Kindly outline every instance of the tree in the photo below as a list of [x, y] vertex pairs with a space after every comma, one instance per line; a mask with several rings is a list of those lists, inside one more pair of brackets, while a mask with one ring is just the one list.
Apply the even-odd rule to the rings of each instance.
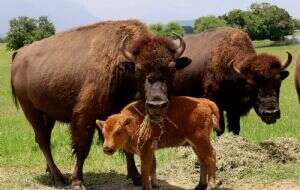
[[300, 19], [294, 19], [294, 23], [295, 29], [299, 30], [300, 28]]
[[157, 24], [153, 24], [149, 26], [150, 30], [156, 34], [154, 35], [165, 37], [174, 37], [173, 31], [174, 32], [182, 36], [183, 36], [185, 32], [182, 26], [175, 22], [171, 22], [165, 25], [159, 23]]
[[194, 26], [195, 31], [200, 32], [204, 31], [208, 29], [217, 27], [226, 26], [227, 24], [225, 20], [221, 18], [219, 18], [215, 16], [204, 16], [206, 17], [201, 17], [196, 20]]
[[244, 28], [245, 24], [246, 26], [245, 15], [247, 13], [239, 9], [235, 9], [231, 11], [226, 15], [224, 17], [225, 21], [226, 19], [227, 24], [235, 27]]
[[256, 15], [262, 19], [263, 24], [266, 29], [265, 38], [276, 41], [279, 40], [283, 40], [284, 36], [293, 34], [294, 30], [294, 23], [291, 17], [288, 12], [284, 9], [277, 7], [279, 6], [268, 4], [270, 3], [263, 3], [259, 4], [254, 4], [250, 7], [254, 15]]
[[164, 26], [162, 24], [158, 23], [156, 24], [151, 24], [149, 27], [150, 29], [155, 35], [160, 36], [165, 36], [164, 31]]
[[250, 11], [244, 11], [236, 9], [231, 11], [226, 15], [224, 17], [228, 24], [234, 27], [238, 27], [244, 29], [250, 36], [253, 40], [257, 40], [268, 39], [276, 41], [283, 40], [285, 36], [293, 34], [294, 28], [295, 23], [287, 11], [275, 5], [272, 5], [268, 3], [253, 3], [250, 7]]
[[53, 24], [49, 21], [47, 17], [43, 16], [42, 16], [37, 19], [31, 18], [24, 16], [16, 18], [10, 20], [10, 29], [7, 35], [7, 48], [13, 50], [19, 49], [20, 48], [35, 41], [48, 37], [54, 34], [55, 34], [55, 28]]
[[180, 34], [178, 35], [183, 36], [185, 32], [182, 26], [181, 27], [178, 23], [174, 22], [171, 22], [169, 23], [165, 26], [164, 31], [166, 36], [175, 37], [173, 33]]

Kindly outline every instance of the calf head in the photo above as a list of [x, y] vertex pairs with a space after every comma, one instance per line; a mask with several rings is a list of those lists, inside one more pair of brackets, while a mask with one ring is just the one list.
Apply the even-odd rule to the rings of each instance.
[[274, 123], [280, 118], [279, 99], [279, 95], [281, 83], [289, 74], [289, 73], [286, 69], [290, 64], [292, 60], [292, 55], [287, 51], [288, 58], [285, 64], [281, 64], [278, 58], [271, 55], [266, 54], [254, 55], [247, 57], [240, 68], [232, 67], [246, 82], [245, 88], [249, 94], [250, 92], [253, 99], [253, 105], [256, 112], [261, 118], [265, 123], [269, 124]]
[[117, 150], [122, 149], [127, 142], [128, 142], [129, 136], [128, 128], [131, 124], [133, 120], [133, 118], [129, 117], [124, 117], [124, 116], [120, 114], [116, 114], [111, 116], [105, 121], [96, 120], [97, 127], [99, 127], [102, 131], [104, 138], [103, 150], [105, 154], [111, 155]]
[[135, 73], [138, 89], [142, 99], [145, 103], [145, 109], [151, 120], [158, 122], [161, 122], [166, 114], [166, 112], [172, 87], [174, 76], [177, 69], [181, 69], [190, 64], [191, 60], [186, 57], [180, 57], [183, 53], [186, 46], [184, 40], [180, 36], [176, 36], [180, 39], [180, 45], [177, 46], [174, 42], [167, 38], [151, 37], [145, 37], [134, 41], [133, 45], [126, 49], [124, 43], [124, 39], [121, 50], [124, 56], [135, 65]]

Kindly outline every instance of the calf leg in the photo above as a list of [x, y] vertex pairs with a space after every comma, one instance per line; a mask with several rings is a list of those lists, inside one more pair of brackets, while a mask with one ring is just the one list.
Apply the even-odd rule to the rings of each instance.
[[210, 136], [206, 136], [202, 135], [204, 136], [196, 136], [192, 138], [189, 139], [192, 147], [198, 158], [201, 167], [200, 180], [198, 186], [197, 184], [196, 190], [200, 190], [213, 189], [215, 188], [216, 165], [216, 158], [214, 150], [210, 142], [209, 137]]
[[20, 103], [27, 119], [31, 124], [34, 130], [35, 134], [35, 140], [38, 144], [46, 160], [47, 164], [48, 171], [49, 171], [53, 178], [56, 186], [62, 186], [66, 184], [64, 177], [54, 162], [51, 151], [50, 144], [51, 133], [54, 126], [55, 120], [50, 119], [49, 117], [34, 108], [31, 103], [25, 103], [21, 101], [20, 102]]
[[227, 112], [228, 128], [229, 132], [233, 132], [234, 135], [239, 135], [240, 131], [240, 114], [235, 113], [231, 112]]
[[131, 153], [124, 151], [126, 157], [127, 165], [127, 170], [128, 174], [127, 177], [132, 179], [134, 185], [138, 186], [142, 185], [142, 182], [141, 177], [135, 164], [134, 155]]

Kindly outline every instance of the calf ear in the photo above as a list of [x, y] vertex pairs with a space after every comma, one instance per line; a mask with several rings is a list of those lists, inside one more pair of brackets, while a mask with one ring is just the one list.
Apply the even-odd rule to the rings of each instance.
[[102, 130], [104, 125], [104, 121], [98, 120], [96, 120], [96, 125]]
[[280, 72], [281, 81], [282, 80], [283, 80], [288, 77], [289, 73], [289, 71], [284, 70]]
[[176, 63], [175, 65], [176, 69], [180, 69], [179, 70], [184, 68], [189, 65], [192, 61], [190, 58], [186, 57], [181, 57], [177, 59], [176, 58]]
[[122, 126], [128, 126], [132, 123], [134, 118], [130, 116], [131, 117], [127, 117], [124, 121]]

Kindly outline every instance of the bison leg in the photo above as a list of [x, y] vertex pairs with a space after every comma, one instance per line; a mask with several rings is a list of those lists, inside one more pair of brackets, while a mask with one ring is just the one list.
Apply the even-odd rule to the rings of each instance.
[[127, 170], [128, 174], [127, 177], [132, 179], [133, 183], [135, 186], [139, 186], [143, 184], [142, 183], [141, 177], [135, 164], [134, 155], [131, 153], [127, 153], [129, 152], [124, 151], [126, 157], [127, 165]]
[[71, 134], [73, 150], [76, 157], [76, 164], [73, 171], [72, 178], [72, 189], [77, 190], [85, 189], [83, 182], [83, 168], [84, 162], [89, 153], [92, 142], [95, 129], [95, 122], [96, 118], [95, 113], [95, 87], [92, 85], [86, 85], [79, 96], [77, 103], [74, 108], [71, 123]]
[[227, 112], [228, 127], [228, 131], [233, 133], [235, 135], [239, 135], [240, 131], [240, 114], [229, 112]]
[[189, 138], [190, 143], [192, 147], [198, 158], [200, 165], [200, 179], [199, 183], [195, 189], [198, 190], [202, 190], [211, 189], [215, 188], [216, 165], [216, 159], [214, 150], [210, 142], [209, 137], [208, 137], [204, 135], [197, 135], [197, 132], [193, 137]]
[[141, 171], [143, 186], [143, 190], [152, 190], [152, 186], [150, 182], [151, 171], [153, 167], [153, 154], [154, 154], [152, 149], [146, 146], [145, 146], [142, 151], [141, 154]]
[[158, 188], [159, 186], [156, 174], [156, 158], [154, 152], [153, 154], [153, 163], [151, 169], [151, 183], [153, 188]]
[[224, 133], [225, 129], [225, 124], [223, 110], [220, 109], [219, 111], [220, 117], [219, 123], [220, 125], [220, 131], [217, 132], [217, 136], [220, 136]]
[[47, 167], [53, 178], [56, 186], [61, 186], [66, 185], [66, 181], [65, 181], [64, 177], [54, 162], [51, 151], [50, 144], [51, 133], [55, 122], [56, 121], [51, 119], [41, 112], [37, 110], [33, 107], [31, 103], [25, 103], [25, 101], [21, 101], [20, 102], [20, 103], [24, 112], [26, 117], [31, 124], [34, 130], [35, 134], [35, 139], [39, 146], [41, 150], [42, 151], [47, 163]]
[[84, 162], [89, 153], [93, 137], [95, 127], [91, 125], [81, 125], [73, 124], [73, 122], [72, 121], [71, 132], [73, 148], [73, 149], [76, 156], [76, 163], [72, 176], [72, 189], [76, 190], [85, 189], [84, 185], [83, 184], [83, 168]]

